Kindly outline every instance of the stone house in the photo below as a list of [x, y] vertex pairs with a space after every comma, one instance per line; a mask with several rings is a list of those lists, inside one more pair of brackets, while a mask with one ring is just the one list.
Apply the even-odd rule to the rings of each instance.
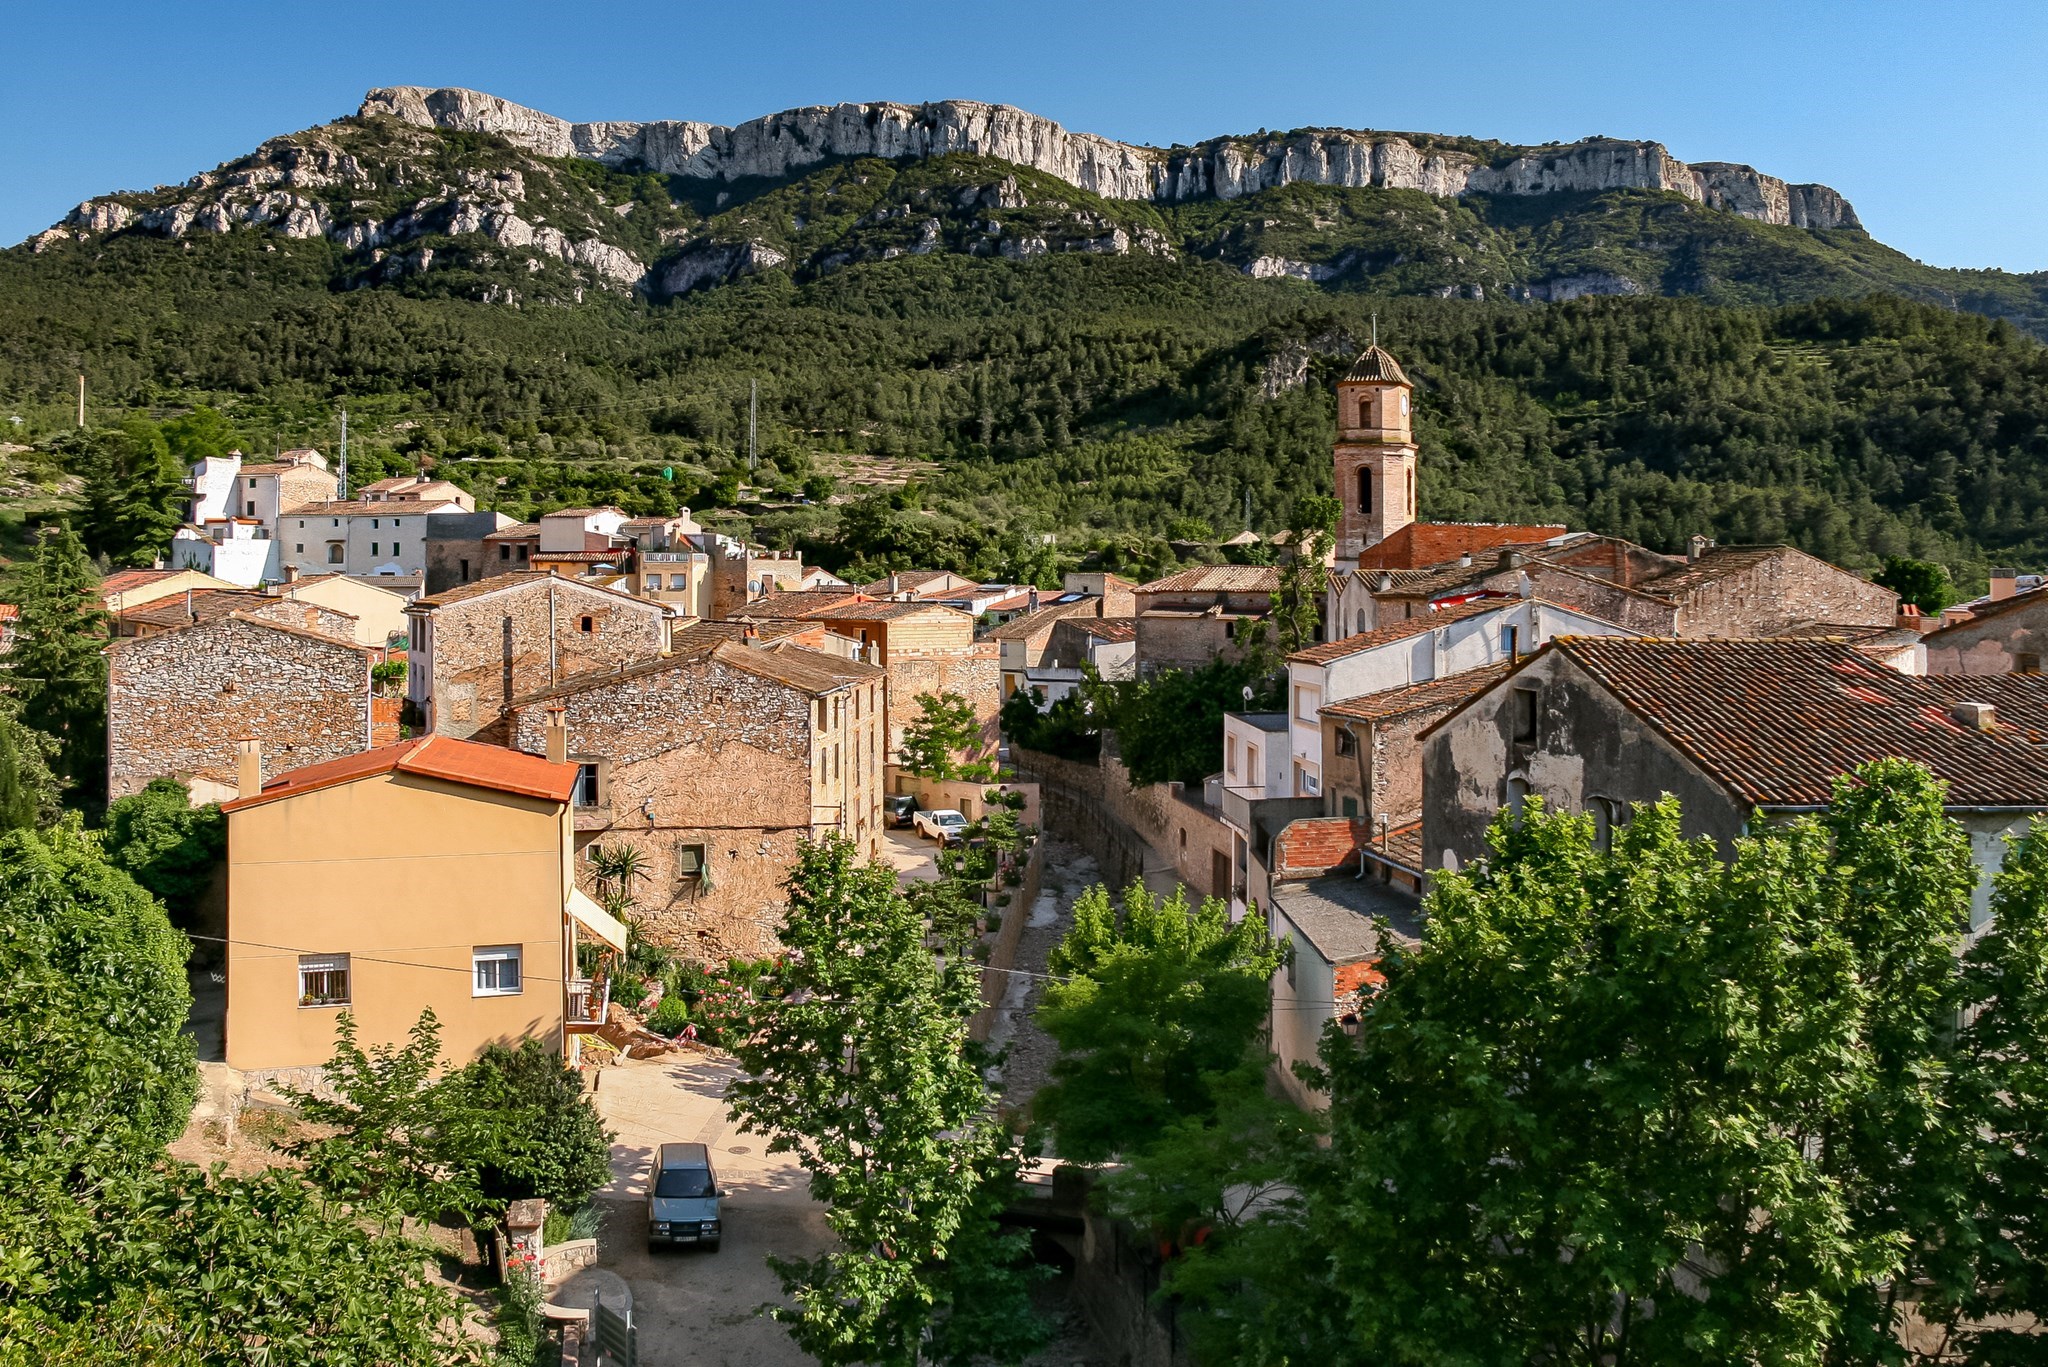
[[1078, 687], [1084, 676], [1083, 666], [1091, 668], [1104, 680], [1122, 680], [1136, 677], [1136, 618], [1131, 616], [1090, 617], [1076, 616], [1056, 623], [1049, 639], [1046, 655], [1040, 671], [1045, 680], [1045, 694], [1048, 705]]
[[386, 477], [352, 491], [355, 498], [370, 502], [405, 503], [454, 503], [467, 512], [475, 512], [475, 497], [455, 483], [422, 475]]
[[1924, 638], [1928, 673], [1950, 675], [2039, 674], [2048, 655], [2048, 588], [2039, 588], [1976, 605], [1971, 616], [1930, 632]]
[[318, 602], [299, 602], [252, 590], [206, 590], [193, 591], [127, 609], [113, 616], [113, 633], [116, 639], [159, 635], [218, 620], [231, 614], [278, 622], [341, 639], [356, 640], [360, 620], [354, 615]]
[[537, 571], [522, 571], [486, 579], [419, 600], [408, 606], [410, 663], [406, 693], [418, 727], [463, 739], [487, 731], [490, 739], [510, 699], [551, 687], [582, 673], [657, 660], [667, 648], [673, 609], [612, 590]]
[[1949, 785], [1949, 813], [1964, 825], [1985, 878], [1977, 893], [1976, 926], [1989, 914], [1989, 875], [2002, 862], [2006, 840], [2048, 807], [2048, 758], [2020, 728], [1997, 724], [1995, 707], [1954, 700], [1949, 687], [1888, 669], [1845, 642], [1828, 640], [1687, 640], [1562, 637], [1423, 733], [1423, 861], [1430, 869], [1456, 867], [1486, 854], [1485, 831], [1497, 812], [1538, 794], [1553, 808], [1592, 814], [1602, 840], [1640, 804], [1670, 793], [1682, 801], [1685, 833], [1728, 843], [1757, 824], [1825, 808], [1833, 779], [1866, 761], [1895, 756], [1921, 763]]
[[326, 608], [354, 619], [354, 638], [357, 643], [383, 651], [395, 638], [402, 646], [409, 629], [405, 611], [412, 595], [370, 580], [333, 574], [296, 578], [276, 587], [273, 592], [278, 599]]
[[1321, 713], [1329, 705], [1468, 671], [1528, 654], [1558, 634], [1620, 635], [1625, 629], [1567, 607], [1536, 599], [1483, 596], [1424, 610], [1409, 618], [1397, 619], [1366, 633], [1298, 650], [1287, 658], [1292, 796], [1317, 798], [1324, 793], [1324, 772], [1328, 762]]
[[[264, 762], [278, 771], [361, 752], [381, 738], [374, 733], [370, 672], [374, 652], [353, 642], [352, 628], [329, 634], [247, 613], [231, 613], [179, 629], [113, 640], [104, 650], [108, 664], [108, 788], [110, 799], [137, 793], [156, 777], [172, 777], [189, 784], [195, 805], [233, 796], [238, 782], [238, 743], [251, 739], [261, 743]], [[311, 605], [273, 603], [275, 610], [322, 612]]]
[[[1084, 618], [1100, 620], [1108, 609], [1105, 599], [1078, 594], [1065, 595], [1030, 606], [1024, 612], [985, 631], [981, 639], [997, 644], [1002, 695], [1005, 699], [1024, 688], [1038, 688], [1049, 702], [1055, 699], [1055, 687], [1063, 681], [1050, 678], [1052, 645], [1055, 629], [1063, 620]], [[1068, 682], [1057, 693], [1070, 691], [1072, 683]], [[1070, 640], [1070, 648], [1082, 643]]]
[[784, 897], [783, 883], [803, 841], [839, 831], [873, 859], [881, 851], [886, 702], [884, 671], [875, 666], [805, 649], [726, 640], [612, 672], [591, 673], [515, 701], [510, 736], [517, 749], [546, 753], [550, 717], [562, 719], [561, 758], [580, 766], [574, 808], [579, 882], [590, 887], [590, 846], [631, 844], [646, 860], [634, 919], [651, 941], [713, 957], [769, 952]]
[[1169, 669], [1196, 670], [1218, 658], [1237, 659], [1235, 632], [1241, 622], [1262, 620], [1270, 614], [1281, 585], [1281, 570], [1268, 566], [1217, 565], [1192, 568], [1139, 586], [1133, 593], [1136, 622], [1136, 669], [1141, 676]]
[[365, 1047], [401, 1046], [424, 1007], [434, 1009], [446, 1058], [459, 1065], [491, 1045], [534, 1040], [573, 1062], [582, 1033], [596, 1028], [601, 995], [576, 974], [578, 940], [625, 949], [625, 929], [573, 888], [569, 799], [578, 775], [572, 767], [496, 747], [431, 735], [257, 779], [268, 752], [249, 747], [240, 794], [222, 805], [228, 824], [225, 1061], [247, 1074], [310, 1083], [333, 1053], [337, 1014], [351, 1012]]
[[1323, 789], [1327, 815], [1362, 819], [1375, 838], [1413, 825], [1421, 819], [1423, 802], [1421, 733], [1477, 693], [1498, 683], [1513, 665], [1503, 661], [1422, 682], [1339, 701], [1321, 708], [1321, 752], [1325, 758]]
[[504, 563], [500, 563], [500, 542], [492, 539], [502, 532], [523, 526], [507, 516], [493, 511], [438, 515], [427, 524], [425, 552], [424, 588], [427, 593], [437, 593], [514, 568], [527, 568], [525, 561], [512, 565], [509, 545], [505, 547]]

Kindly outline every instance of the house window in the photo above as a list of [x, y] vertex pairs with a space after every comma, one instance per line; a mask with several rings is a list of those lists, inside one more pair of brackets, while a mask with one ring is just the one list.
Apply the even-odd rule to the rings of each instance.
[[1316, 722], [1321, 700], [1320, 688], [1308, 686], [1297, 686], [1295, 690], [1295, 716], [1297, 720], [1305, 722]]
[[1531, 689], [1515, 689], [1512, 698], [1512, 740], [1521, 744], [1536, 744], [1538, 737], [1538, 700], [1536, 691]]
[[379, 555], [379, 543], [373, 541], [370, 546], [372, 557]]
[[1246, 748], [1246, 768], [1245, 775], [1248, 783], [1263, 787], [1264, 781], [1260, 763], [1260, 747], [1255, 744], [1248, 744]]
[[1358, 511], [1370, 514], [1373, 510], [1373, 494], [1372, 473], [1370, 469], [1362, 467], [1356, 471], [1357, 501]]
[[1357, 409], [1357, 421], [1359, 426], [1367, 427], [1372, 425], [1371, 412], [1371, 398], [1369, 394], [1360, 394]]
[[1357, 754], [1357, 741], [1355, 736], [1348, 728], [1340, 727], [1334, 731], [1334, 748], [1336, 753], [1341, 756], [1350, 756]]
[[337, 542], [330, 542], [328, 546], [328, 564], [343, 564], [345, 559], [345, 548], [343, 543]]
[[675, 875], [678, 882], [698, 883], [704, 878], [707, 866], [707, 847], [701, 843], [680, 843], [675, 846]]
[[2018, 674], [2037, 675], [2041, 673], [2041, 656], [2037, 653], [2016, 653], [2013, 672]]
[[252, 500], [246, 503], [246, 515], [253, 518], [256, 514], [256, 503]]
[[298, 521], [298, 528], [302, 530], [306, 527], [306, 523], [303, 519]]
[[460, 558], [459, 563], [460, 581], [466, 583], [470, 581], [470, 566], [468, 558]]
[[1356, 818], [1359, 814], [1359, 807], [1358, 798], [1351, 796], [1344, 796], [1341, 800], [1341, 815], [1347, 818]]
[[372, 524], [372, 528], [377, 529], [379, 525], [379, 520], [373, 517]]
[[1226, 735], [1226, 778], [1233, 781], [1237, 776], [1237, 740], [1235, 736]]
[[1509, 776], [1507, 783], [1507, 806], [1518, 818], [1524, 808], [1530, 791], [1530, 786], [1526, 778], [1518, 774]]
[[1298, 760], [1295, 766], [1296, 796], [1311, 797], [1320, 795], [1320, 777], [1315, 766]]
[[579, 621], [579, 629], [581, 633], [588, 634], [592, 633], [594, 628], [594, 617], [587, 615], [583, 615]]
[[600, 805], [600, 766], [596, 761], [578, 763], [578, 775], [572, 796], [573, 806], [589, 808]]
[[1357, 634], [1362, 634], [1368, 631], [1367, 618], [1367, 610], [1361, 606], [1356, 613], [1356, 623], [1355, 630]]
[[501, 544], [499, 548], [501, 561], [509, 561], [511, 557], [511, 548], [509, 544]]
[[1512, 659], [1519, 657], [1520, 642], [1518, 625], [1508, 624], [1500, 628], [1500, 649], [1502, 654]]
[[298, 964], [299, 986], [299, 1006], [304, 1007], [347, 1006], [350, 1002], [350, 957], [346, 954], [331, 955], [301, 955]]
[[518, 995], [521, 991], [521, 945], [477, 947], [473, 953], [473, 997]]
[[532, 547], [523, 544], [518, 547], [518, 557], [521, 562], [526, 562], [530, 560]]
[[394, 558], [400, 556], [402, 552], [401, 544], [395, 541], [392, 543], [391, 554]]
[[295, 554], [303, 554], [305, 550], [304, 543], [295, 543]]

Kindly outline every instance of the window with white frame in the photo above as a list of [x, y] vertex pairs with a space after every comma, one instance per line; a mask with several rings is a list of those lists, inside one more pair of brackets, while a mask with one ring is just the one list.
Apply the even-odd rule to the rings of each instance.
[[1320, 687], [1298, 685], [1294, 690], [1296, 719], [1305, 722], [1317, 722], [1322, 699]]
[[477, 947], [473, 953], [473, 996], [517, 995], [522, 990], [521, 967], [521, 945]]
[[303, 1007], [347, 1006], [351, 999], [350, 957], [346, 954], [301, 955], [298, 963], [299, 1005]]

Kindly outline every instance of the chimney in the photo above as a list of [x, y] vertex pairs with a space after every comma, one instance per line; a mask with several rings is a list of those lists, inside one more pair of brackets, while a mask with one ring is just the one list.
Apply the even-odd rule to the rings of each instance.
[[887, 577], [886, 590], [888, 596], [895, 597], [900, 591], [900, 575], [893, 572]]
[[1458, 563], [1462, 567], [1471, 567], [1475, 561], [1471, 550], [1467, 550], [1460, 554]]
[[1521, 551], [1511, 550], [1502, 551], [1499, 562], [1501, 568], [1518, 568], [1524, 563], [1524, 557]]
[[1375, 583], [1375, 592], [1380, 593], [1390, 592], [1393, 586], [1391, 572], [1383, 569], [1378, 573]]
[[1705, 536], [1696, 534], [1689, 538], [1688, 547], [1688, 563], [1695, 562], [1704, 556], [1706, 552], [1714, 547], [1715, 543], [1712, 539]]
[[1027, 604], [1027, 610], [1033, 612], [1037, 611], [1040, 605], [1039, 591], [1035, 586], [1029, 589]]
[[1990, 569], [1989, 580], [1989, 599], [1995, 602], [2012, 598], [2016, 594], [2018, 573], [2016, 569], [2007, 567]]
[[288, 586], [296, 583], [300, 576], [300, 569], [294, 565], [288, 565], [283, 568], [282, 575], [284, 584]]
[[743, 624], [743, 632], [742, 639], [747, 646], [760, 647], [759, 631], [757, 624], [750, 622]]
[[237, 739], [237, 797], [243, 799], [253, 798], [260, 793], [262, 786], [262, 747], [259, 739], [247, 737]]
[[551, 763], [566, 763], [568, 755], [568, 731], [566, 719], [566, 710], [560, 703], [547, 708], [544, 714], [544, 724], [546, 759]]
[[1996, 731], [1998, 724], [1995, 705], [1973, 702], [1958, 702], [1952, 706], [1952, 716], [1957, 723], [1967, 728], [1983, 732]]

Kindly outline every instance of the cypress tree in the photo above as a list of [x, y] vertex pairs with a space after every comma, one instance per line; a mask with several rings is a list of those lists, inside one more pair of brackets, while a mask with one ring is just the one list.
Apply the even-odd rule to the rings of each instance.
[[51, 767], [76, 795], [91, 803], [104, 797], [106, 675], [100, 649], [106, 637], [106, 619], [95, 594], [97, 578], [77, 536], [65, 524], [41, 534], [22, 586], [15, 646], [6, 659], [6, 675], [25, 725], [52, 738], [57, 744]]

